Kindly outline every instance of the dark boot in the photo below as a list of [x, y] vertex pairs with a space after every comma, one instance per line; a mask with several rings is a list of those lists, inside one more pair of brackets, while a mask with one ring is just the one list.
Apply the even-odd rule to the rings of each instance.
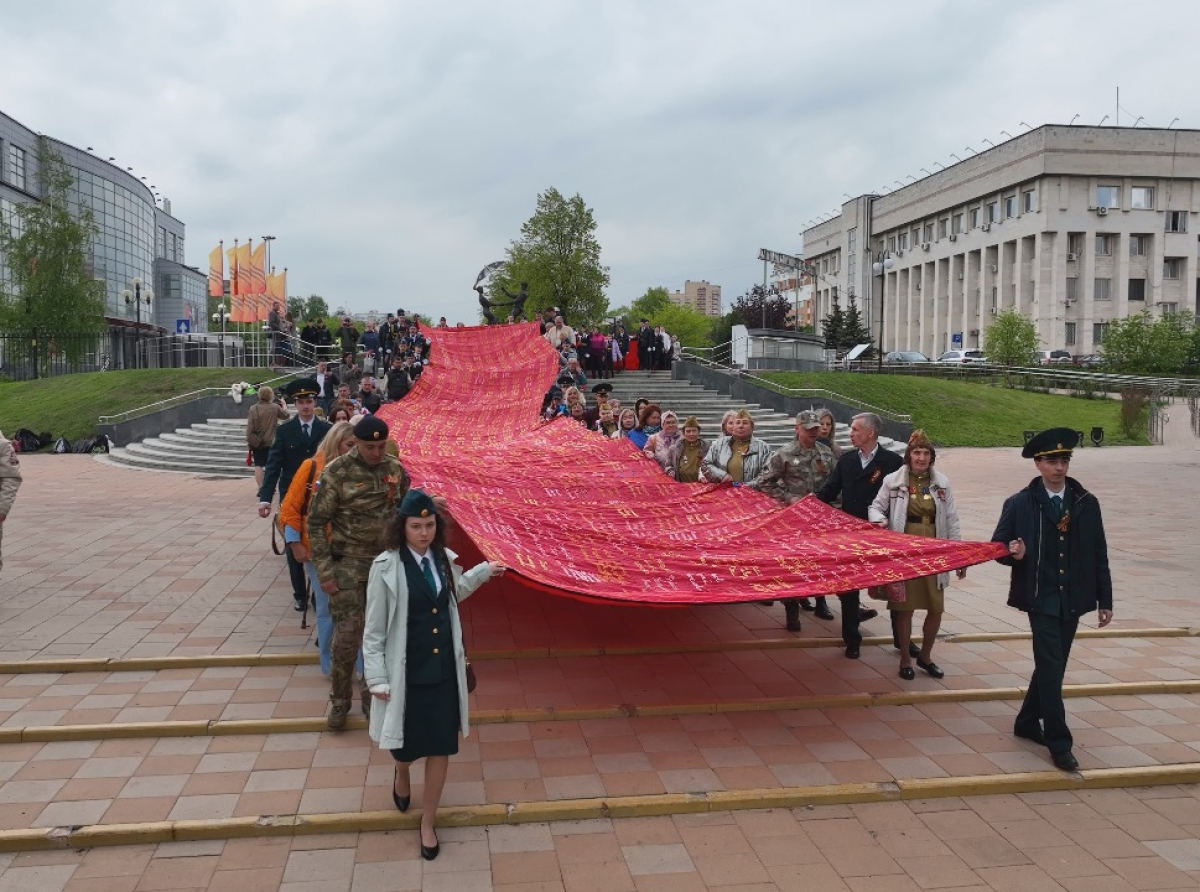
[[786, 629], [791, 632], [797, 632], [801, 631], [801, 626], [800, 615], [801, 609], [799, 603], [791, 601], [784, 602], [786, 622]]

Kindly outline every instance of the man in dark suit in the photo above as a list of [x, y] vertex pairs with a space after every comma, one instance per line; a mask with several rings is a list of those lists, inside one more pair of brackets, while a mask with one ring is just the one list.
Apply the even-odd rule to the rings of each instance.
[[654, 332], [650, 329], [648, 320], [642, 317], [636, 337], [639, 360], [639, 368], [643, 370], [652, 370], [657, 367], [657, 351], [658, 341]]
[[1097, 610], [1099, 628], [1110, 624], [1113, 614], [1113, 593], [1105, 533], [1098, 499], [1067, 472], [1079, 434], [1068, 428], [1054, 428], [1035, 435], [1025, 446], [1021, 457], [1033, 459], [1039, 475], [1025, 488], [1005, 501], [992, 541], [1006, 543], [1011, 554], [996, 560], [1011, 568], [1008, 604], [1028, 614], [1032, 634], [1034, 670], [1022, 705], [1014, 721], [1014, 735], [1048, 747], [1054, 766], [1071, 772], [1079, 767], [1072, 751], [1074, 740], [1067, 724], [1062, 689], [1066, 665], [1081, 615]]
[[[825, 503], [832, 503], [841, 495], [841, 510], [855, 517], [867, 519], [869, 507], [881, 486], [883, 478], [903, 466], [903, 459], [895, 453], [879, 447], [878, 438], [881, 421], [874, 413], [863, 413], [853, 417], [850, 429], [850, 438], [855, 450], [845, 452], [834, 466], [834, 471], [816, 496]], [[846, 646], [845, 656], [852, 659], [859, 659], [862, 636], [860, 632], [859, 590], [838, 594], [841, 605], [843, 640]]]
[[[315, 378], [292, 381], [285, 389], [285, 395], [293, 400], [298, 415], [277, 428], [275, 440], [269, 452], [262, 485], [258, 493], [260, 517], [268, 518], [276, 491], [281, 505], [294, 475], [304, 460], [313, 456], [320, 442], [332, 426], [327, 422], [315, 416], [316, 398], [321, 391]], [[293, 592], [295, 610], [303, 611], [308, 600], [304, 566], [295, 560], [290, 548], [285, 550]]]

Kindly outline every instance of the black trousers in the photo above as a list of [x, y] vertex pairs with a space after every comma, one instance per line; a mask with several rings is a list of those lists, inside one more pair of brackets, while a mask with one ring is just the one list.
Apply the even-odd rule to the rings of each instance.
[[301, 602], [307, 597], [306, 574], [302, 563], [295, 560], [291, 547], [286, 547], [285, 553], [292, 586], [294, 599]]
[[1073, 738], [1067, 725], [1062, 690], [1065, 670], [1079, 621], [1074, 617], [1066, 618], [1030, 612], [1028, 616], [1032, 634], [1034, 669], [1023, 703], [1014, 723], [1014, 730], [1032, 732], [1041, 721], [1047, 747], [1051, 753], [1065, 753], [1073, 748]]
[[859, 610], [860, 606], [859, 591], [855, 591], [839, 593], [838, 596], [841, 607], [841, 629], [843, 642], [847, 646], [861, 646], [862, 636], [859, 629], [860, 623]]

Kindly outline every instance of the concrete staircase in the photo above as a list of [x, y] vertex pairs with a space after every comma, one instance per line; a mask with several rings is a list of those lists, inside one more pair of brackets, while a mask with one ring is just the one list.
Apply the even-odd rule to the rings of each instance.
[[[99, 456], [99, 460], [127, 467], [145, 470], [168, 471], [218, 477], [253, 477], [253, 468], [246, 466], [245, 421], [241, 419], [210, 419], [207, 423], [197, 424], [123, 447], [116, 447], [108, 456]], [[721, 418], [728, 409], [747, 408], [755, 420], [755, 433], [776, 450], [794, 439], [794, 418], [754, 404], [739, 403], [732, 398], [696, 384], [673, 379], [668, 372], [621, 372], [612, 380], [614, 397], [620, 400], [622, 408], [631, 407], [640, 396], [649, 399], [664, 409], [676, 411], [682, 420], [693, 414], [702, 425], [702, 435], [709, 440], [717, 436]], [[847, 425], [838, 424], [834, 435], [842, 449], [851, 449]], [[905, 444], [884, 437], [879, 440], [884, 447], [903, 453]], [[589, 393], [589, 404], [595, 401]]]

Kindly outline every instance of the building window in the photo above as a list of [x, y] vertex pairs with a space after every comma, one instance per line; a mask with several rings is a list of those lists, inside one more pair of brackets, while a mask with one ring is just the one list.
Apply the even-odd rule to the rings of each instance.
[[1102, 345], [1104, 339], [1107, 335], [1109, 327], [1109, 322], [1093, 323], [1093, 341], [1094, 345], [1098, 346]]
[[901, 232], [898, 237], [898, 246], [900, 250], [906, 250], [908, 247], [908, 232]]
[[848, 253], [853, 255], [856, 251], [856, 244], [857, 232], [856, 227], [848, 230], [847, 237]]
[[960, 234], [963, 230], [963, 213], [958, 213], [953, 216], [951, 230], [953, 234]]
[[938, 221], [938, 238], [941, 239], [945, 238], [948, 234], [949, 220], [944, 218]]
[[853, 282], [856, 276], [857, 270], [857, 254], [853, 254], [848, 257], [848, 264], [847, 268], [849, 281]]
[[1071, 277], [1066, 279], [1066, 292], [1065, 296], [1067, 301], [1074, 301], [1078, 299], [1078, 277]]
[[829, 262], [827, 257], [822, 259], [821, 264], [821, 274], [828, 274], [829, 270]]
[[1083, 255], [1084, 239], [1084, 233], [1076, 232], [1068, 233], [1068, 252], [1079, 257]]
[[1131, 209], [1154, 209], [1154, 189], [1151, 187], [1133, 187], [1131, 195]]
[[1005, 198], [1005, 218], [1009, 219], [1017, 217], [1017, 200], [1015, 196]]
[[1095, 250], [1097, 256], [1111, 256], [1113, 252], [1113, 245], [1115, 240], [1115, 236], [1108, 234], [1097, 234], [1095, 241]]
[[10, 143], [7, 145], [5, 171], [8, 182], [15, 187], [23, 190], [27, 189], [26, 180], [26, 151]]
[[992, 223], [996, 222], [998, 218], [998, 205], [995, 201], [987, 205], [987, 222]]
[[972, 208], [969, 212], [970, 228], [973, 229], [978, 228], [980, 224], [980, 208]]
[[911, 239], [912, 245], [914, 249], [921, 243], [920, 234], [920, 229], [915, 228], [911, 230]]
[[929, 243], [933, 241], [933, 223], [926, 223], [924, 226], [924, 242]]
[[1187, 212], [1183, 211], [1166, 211], [1166, 232], [1183, 233], [1187, 232]]
[[1096, 206], [1113, 209], [1119, 208], [1121, 203], [1119, 201], [1120, 191], [1120, 186], [1102, 186], [1097, 186]]
[[1170, 315], [1174, 315], [1178, 313], [1178, 303], [1174, 302], [1166, 302], [1161, 304], [1161, 311], [1164, 316]]
[[1110, 291], [1111, 283], [1111, 278], [1096, 278], [1094, 281], [1094, 300], [1111, 300], [1111, 295]]
[[1149, 236], [1138, 234], [1129, 236], [1130, 256], [1143, 256], [1148, 253], [1149, 245]]
[[1146, 280], [1143, 278], [1130, 278], [1128, 284], [1128, 301], [1145, 301], [1145, 288]]
[[1180, 279], [1183, 266], [1183, 258], [1166, 258], [1164, 261], [1164, 271], [1163, 275], [1164, 279]]
[[1023, 193], [1023, 213], [1032, 213], [1036, 211], [1036, 195], [1035, 191], [1031, 190]]
[[887, 252], [894, 252], [896, 249], [896, 239], [893, 235], [887, 239]]
[[1066, 347], [1074, 346], [1076, 343], [1076, 322], [1067, 322], [1065, 323], [1064, 342]]

